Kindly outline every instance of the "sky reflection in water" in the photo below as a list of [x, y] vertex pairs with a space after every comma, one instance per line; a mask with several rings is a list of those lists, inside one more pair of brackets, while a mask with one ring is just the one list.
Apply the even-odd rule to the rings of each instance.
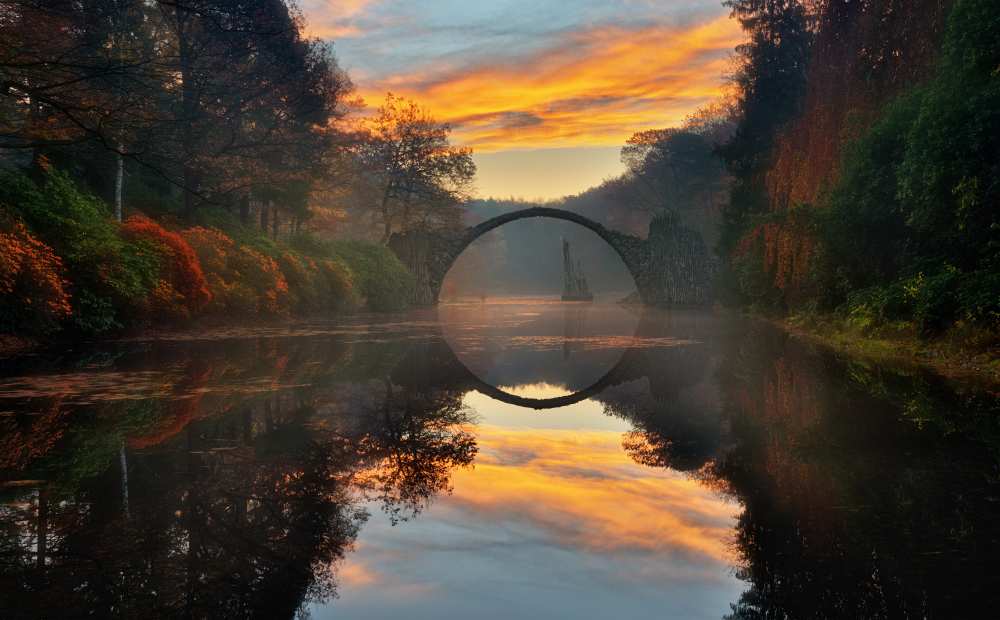
[[[472, 616], [494, 618], [554, 616], [585, 618], [632, 617], [652, 608], [668, 617], [721, 618], [744, 587], [733, 575], [732, 529], [739, 507], [681, 473], [637, 465], [622, 449], [622, 434], [630, 429], [626, 422], [605, 416], [601, 404], [590, 400], [544, 413], [525, 412], [470, 392], [464, 401], [483, 418], [474, 430], [480, 450], [473, 469], [458, 469], [452, 474], [453, 494], [439, 497], [416, 521], [393, 527], [381, 518], [370, 520], [341, 572], [342, 594], [329, 613], [361, 618], [384, 618], [402, 611], [415, 618]], [[564, 390], [533, 386], [518, 392], [538, 399]], [[315, 617], [328, 617], [318, 609]]]
[[755, 618], [760, 617], [980, 617], [999, 603], [1000, 514], [996, 509], [1000, 409], [996, 396], [967, 387], [960, 392], [928, 375], [839, 359], [764, 324], [694, 312], [638, 312], [623, 307], [506, 300], [497, 304], [458, 304], [390, 317], [355, 317], [338, 324], [295, 324], [281, 328], [218, 330], [125, 341], [86, 351], [6, 360], [0, 383], [0, 617], [290, 617], [306, 609], [316, 618], [611, 617]]
[[[393, 527], [386, 518], [373, 517], [359, 537], [357, 548], [341, 569], [341, 597], [328, 610], [358, 618], [388, 618], [402, 611], [415, 618], [470, 615], [501, 618], [557, 615], [584, 618], [629, 617], [651, 608], [676, 617], [720, 618], [744, 587], [733, 574], [732, 530], [739, 506], [682, 473], [638, 464], [622, 448], [623, 435], [633, 428], [628, 421], [605, 414], [605, 404], [593, 399], [541, 412], [505, 403], [471, 390], [462, 399], [477, 420], [473, 430], [479, 450], [473, 467], [452, 471], [452, 493], [439, 496], [416, 520]], [[515, 396], [544, 400], [569, 394], [601, 379], [635, 343], [639, 316], [618, 306], [490, 304], [450, 304], [441, 308], [443, 335], [462, 363], [483, 380]], [[320, 608], [315, 617], [327, 617]]]

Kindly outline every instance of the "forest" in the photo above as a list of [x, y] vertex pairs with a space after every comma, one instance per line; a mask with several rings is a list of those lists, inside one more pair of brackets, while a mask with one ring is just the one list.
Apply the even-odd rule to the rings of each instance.
[[[23, 336], [96, 335], [149, 326], [182, 324], [196, 317], [262, 319], [403, 308], [411, 298], [414, 277], [385, 246], [392, 233], [414, 229], [451, 230], [527, 203], [475, 197], [472, 149], [451, 144], [450, 128], [417, 103], [389, 94], [378, 109], [365, 108], [329, 43], [307, 36], [304, 16], [289, 2], [91, 0], [76, 2], [0, 1], [0, 108], [0, 297], [0, 332]], [[676, 127], [638, 131], [621, 147], [622, 175], [556, 203], [625, 233], [644, 234], [651, 220], [671, 215], [698, 232], [718, 256], [717, 298], [722, 305], [865, 336], [946, 339], [979, 350], [994, 350], [1000, 321], [1000, 228], [997, 216], [1000, 115], [1000, 8], [995, 0], [868, 0], [846, 4], [821, 0], [726, 0], [723, 4], [743, 29], [746, 41], [734, 50], [726, 91]], [[553, 223], [537, 230], [512, 227], [462, 258], [455, 281], [487, 262], [497, 269], [493, 280], [509, 284], [534, 254], [527, 250], [504, 260], [496, 245], [508, 237], [533, 248], [533, 237], [575, 233]], [[606, 251], [591, 257], [598, 288], [614, 289], [624, 272]]]
[[948, 341], [980, 351], [995, 351], [1000, 315], [1000, 223], [998, 219], [1000, 99], [1000, 4], [986, 0], [904, 2], [876, 0], [861, 2], [729, 2], [749, 38], [739, 51], [734, 105], [739, 118], [734, 135], [720, 150], [732, 178], [731, 196], [723, 208], [719, 251], [726, 261], [723, 290], [730, 303], [781, 316], [795, 316], [808, 325], [825, 320], [850, 333]]
[[[413, 277], [383, 245], [391, 231], [418, 225], [445, 226], [457, 220], [475, 169], [469, 150], [450, 145], [449, 128], [413, 102], [388, 95], [380, 108], [360, 119], [350, 116], [361, 107], [329, 44], [304, 35], [304, 18], [294, 5], [280, 0], [250, 3], [209, 0], [190, 3], [133, 1], [0, 2], [0, 108], [0, 332], [23, 336], [94, 336], [149, 326], [182, 324], [199, 317], [241, 321], [334, 313], [353, 309], [392, 310], [406, 306]], [[353, 225], [368, 234], [335, 237], [329, 232], [347, 228], [348, 211]]]

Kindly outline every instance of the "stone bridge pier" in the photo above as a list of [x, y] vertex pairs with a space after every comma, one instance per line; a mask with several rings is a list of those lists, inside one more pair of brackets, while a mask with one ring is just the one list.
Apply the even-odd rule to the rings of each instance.
[[420, 305], [433, 305], [437, 303], [444, 278], [458, 257], [472, 242], [493, 229], [516, 220], [531, 218], [548, 218], [570, 221], [590, 230], [612, 247], [621, 259], [632, 276], [641, 299], [645, 304], [661, 306], [698, 306], [712, 303], [711, 287], [716, 265], [699, 233], [682, 227], [674, 218], [654, 219], [646, 239], [611, 230], [588, 218], [567, 210], [544, 207], [534, 207], [504, 214], [458, 232], [416, 231], [392, 235], [388, 246], [414, 274], [417, 280], [416, 303]]

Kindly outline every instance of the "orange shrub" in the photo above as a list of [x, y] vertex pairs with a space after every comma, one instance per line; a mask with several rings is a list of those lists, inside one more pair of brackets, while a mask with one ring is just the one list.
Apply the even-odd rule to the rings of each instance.
[[68, 317], [72, 311], [68, 290], [70, 285], [64, 276], [63, 262], [50, 247], [33, 236], [20, 221], [4, 221], [0, 218], [0, 330], [37, 332], [42, 333], [54, 330], [60, 321]]
[[288, 284], [291, 307], [298, 314], [309, 314], [316, 311], [319, 305], [315, 283], [316, 266], [315, 261], [310, 258], [301, 258], [290, 252], [285, 252], [279, 257], [278, 264]]
[[287, 314], [289, 306], [289, 290], [287, 281], [276, 261], [249, 247], [239, 245], [232, 239], [219, 230], [195, 226], [182, 232], [184, 237], [197, 254], [206, 273], [209, 287], [215, 297], [215, 302], [210, 309], [217, 312], [226, 312], [243, 315], [256, 314], [279, 316]]
[[237, 281], [247, 286], [256, 293], [258, 300], [258, 313], [264, 315], [284, 315], [288, 313], [289, 299], [288, 283], [275, 260], [247, 246], [241, 246], [230, 256], [229, 265]]
[[154, 245], [161, 256], [161, 266], [160, 281], [151, 293], [152, 300], [158, 310], [172, 317], [183, 318], [200, 311], [213, 299], [198, 256], [186, 240], [176, 233], [165, 229], [154, 221], [142, 216], [131, 216], [122, 228], [122, 233], [126, 238], [134, 240], [144, 240]]
[[235, 246], [235, 242], [229, 237], [217, 229], [201, 227], [193, 227], [182, 231], [182, 235], [198, 256], [205, 272], [209, 274], [218, 274], [225, 271], [228, 258]]

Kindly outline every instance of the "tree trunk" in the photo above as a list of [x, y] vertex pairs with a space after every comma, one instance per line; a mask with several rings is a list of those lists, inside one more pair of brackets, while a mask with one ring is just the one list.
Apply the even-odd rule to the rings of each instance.
[[121, 473], [122, 495], [122, 500], [123, 508], [126, 518], [129, 517], [129, 498], [128, 475], [128, 467], [126, 450], [126, 446], [123, 440], [120, 447], [120, 465]]
[[116, 153], [116, 168], [114, 186], [114, 209], [115, 219], [119, 222], [123, 222], [123, 196], [124, 174], [124, 159], [121, 153], [122, 146], [119, 144], [118, 148], [119, 152]]
[[260, 228], [262, 232], [266, 235], [268, 231], [269, 212], [270, 204], [270, 200], [266, 200], [261, 202], [260, 221]]
[[[123, 220], [123, 196], [124, 174], [124, 159], [123, 155], [124, 147], [124, 131], [121, 125], [118, 129], [118, 141], [116, 145], [115, 160], [114, 197], [114, 210], [115, 218], [120, 224]], [[124, 59], [124, 49], [125, 29], [123, 24], [125, 7], [120, 7], [113, 39], [117, 48], [120, 74], [116, 83], [121, 98], [123, 90]]]
[[386, 187], [381, 204], [380, 211], [382, 215], [384, 228], [381, 242], [384, 245], [388, 244], [390, 236], [391, 238], [392, 228], [391, 216], [389, 208], [390, 194], [390, 189]]
[[196, 150], [195, 124], [199, 105], [193, 74], [192, 44], [189, 37], [188, 26], [190, 16], [187, 9], [179, 3], [175, 6], [176, 31], [178, 43], [182, 98], [182, 173], [184, 189], [184, 214], [191, 217], [195, 210], [200, 181], [200, 172], [195, 164]]
[[276, 203], [272, 208], [271, 221], [272, 219], [272, 235], [275, 242], [278, 238], [279, 228], [279, 209]]
[[250, 201], [248, 195], [243, 195], [240, 200], [239, 206], [240, 222], [244, 225], [248, 225], [250, 222]]
[[401, 226], [401, 231], [404, 232], [411, 228], [411, 208], [413, 192], [412, 190], [408, 188], [405, 195]]

